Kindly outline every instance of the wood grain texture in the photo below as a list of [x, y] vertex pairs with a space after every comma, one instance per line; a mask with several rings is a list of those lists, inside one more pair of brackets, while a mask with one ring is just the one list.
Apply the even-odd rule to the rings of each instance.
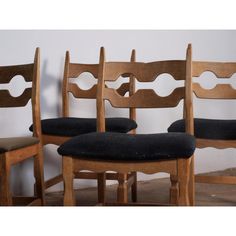
[[175, 160], [167, 161], [162, 161], [132, 162], [126, 162], [104, 161], [88, 160], [82, 159], [74, 159], [74, 167], [73, 165], [74, 170], [72, 171], [84, 170], [88, 170], [93, 171], [98, 173], [102, 173], [106, 171], [114, 171], [120, 173], [124, 173], [124, 174], [135, 171], [138, 172], [138, 171], [147, 174], [152, 174], [160, 172], [164, 172], [168, 173], [177, 174], [176, 166], [176, 162]]
[[98, 76], [98, 64], [82, 64], [74, 63], [70, 63], [69, 66], [69, 70], [68, 77], [71, 78], [75, 78], [79, 77], [81, 73], [87, 72], [91, 73], [94, 77], [95, 78], [99, 77]]
[[104, 69], [104, 80], [107, 81], [114, 81], [118, 79], [118, 77], [123, 75], [124, 74], [131, 74], [140, 82], [151, 82], [155, 80], [159, 75], [166, 73], [172, 75], [175, 80], [184, 80], [185, 78], [185, 68], [186, 62], [181, 60], [177, 60], [179, 61], [160, 61], [147, 63], [137, 62], [131, 63], [133, 62], [107, 62]]
[[[214, 73], [217, 78], [221, 78], [226, 79], [231, 77], [236, 71], [236, 62], [215, 62], [193, 61], [192, 64], [192, 77], [199, 77], [206, 71]], [[202, 87], [199, 83], [193, 83], [193, 91], [197, 98], [204, 99], [236, 99], [236, 90], [229, 84], [217, 84], [214, 88], [210, 89], [206, 89]], [[236, 148], [236, 140], [226, 140], [204, 139], [197, 139], [196, 144], [197, 148], [205, 148], [210, 147], [218, 149], [232, 148]], [[196, 175], [195, 178], [195, 182], [218, 184], [216, 183], [225, 184], [236, 184], [235, 177], [225, 176], [200, 176]]]
[[11, 107], [23, 107], [27, 105], [32, 96], [32, 88], [26, 88], [22, 94], [21, 95], [17, 97], [13, 97], [8, 90], [0, 90], [0, 107], [4, 108]]
[[126, 108], [157, 108], [172, 107], [176, 107], [179, 103], [185, 96], [184, 94], [186, 90], [182, 87], [177, 87], [169, 96], [163, 97], [162, 97], [155, 93], [155, 91], [151, 89], [140, 89], [136, 91], [136, 93], [129, 97], [123, 97], [119, 95], [115, 89], [108, 88], [104, 88], [104, 99], [109, 100], [109, 101], [113, 107]]
[[[98, 76], [98, 72], [99, 64], [92, 64], [70, 63], [70, 54], [68, 50], [65, 57], [64, 74], [62, 88], [62, 108], [63, 112], [62, 113], [63, 117], [70, 117], [69, 106], [69, 93], [71, 93], [74, 98], [81, 99], [96, 99], [97, 95], [97, 84], [87, 90], [82, 89], [75, 83], [69, 81], [70, 78], [75, 78], [80, 79], [80, 75], [85, 72], [90, 72], [96, 79]], [[43, 135], [43, 144], [45, 145], [49, 144], [60, 145], [72, 137], [55, 136], [51, 135]], [[90, 172], [86, 172], [80, 173], [75, 172], [73, 177], [79, 179], [97, 179], [98, 175]], [[61, 174], [46, 181], [45, 184], [46, 188], [58, 183], [62, 181]], [[122, 95], [122, 96], [129, 92], [129, 83], [123, 83], [117, 90], [118, 94]], [[104, 186], [105, 181], [100, 181], [99, 192], [100, 196], [98, 197], [100, 202], [104, 202], [104, 196], [105, 184]], [[118, 179], [118, 175], [113, 174], [109, 173], [106, 173], [105, 178], [112, 179]]]
[[236, 71], [236, 63], [234, 62], [216, 62], [198, 61], [193, 61], [192, 63], [193, 67], [192, 76], [195, 77], [199, 77], [202, 73], [207, 71], [210, 72], [214, 73], [218, 78], [230, 78]]
[[217, 84], [214, 88], [210, 89], [206, 89], [202, 87], [199, 83], [194, 83], [193, 85], [193, 89], [194, 93], [198, 98], [207, 99], [236, 99], [236, 90], [229, 84]]
[[14, 77], [19, 75], [23, 77], [24, 78], [26, 82], [31, 82], [33, 78], [34, 63], [30, 64], [19, 65], [9, 66], [0, 66], [0, 83], [9, 83], [12, 79]]
[[0, 70], [0, 78], [3, 74], [7, 80], [3, 80], [3, 84], [4, 83], [9, 80], [10, 77], [19, 74], [25, 77], [26, 81], [32, 81], [32, 88], [27, 88], [23, 94], [13, 100], [8, 97], [1, 97], [1, 106], [2, 108], [5, 101], [4, 107], [13, 107], [24, 106], [28, 101], [31, 97], [32, 109], [33, 131], [33, 136], [39, 138], [39, 143], [14, 150], [8, 151], [2, 154], [1, 153], [0, 162], [1, 187], [2, 185], [1, 194], [0, 205], [12, 205], [12, 195], [10, 189], [10, 177], [11, 166], [22, 162], [27, 159], [34, 157], [34, 174], [36, 182], [35, 184], [36, 196], [38, 202], [43, 206], [45, 202], [44, 191], [43, 158], [42, 154], [41, 137], [41, 132], [40, 109], [40, 92], [39, 94], [40, 86], [40, 55], [39, 48], [36, 48], [34, 60], [34, 64], [25, 65], [1, 67]]
[[92, 99], [96, 99], [97, 87], [97, 85], [93, 85], [90, 89], [86, 90], [81, 89], [77, 84], [73, 83], [68, 83], [68, 88], [67, 92], [73, 93], [72, 94], [75, 98]]
[[[186, 61], [170, 61], [166, 62], [138, 63], [132, 62], [128, 63], [124, 62], [105, 62], [105, 55], [104, 48], [101, 48], [100, 56], [98, 80], [97, 103], [97, 126], [99, 132], [105, 132], [105, 110], [104, 101], [109, 100], [113, 106], [120, 107], [137, 107], [147, 108], [176, 106], [180, 99], [184, 98], [187, 127], [189, 133], [193, 133], [192, 95], [191, 58], [191, 44], [188, 48], [186, 56]], [[159, 172], [165, 172], [169, 173], [173, 176], [177, 176], [179, 185], [179, 189], [177, 193], [179, 205], [190, 205], [189, 195], [190, 165], [190, 160], [184, 159], [180, 157], [172, 161], [135, 162], [125, 161], [127, 162], [105, 161], [87, 160], [77, 157], [73, 159], [73, 164], [74, 172], [80, 170], [86, 170], [93, 171], [97, 173], [103, 173], [107, 171], [114, 171], [119, 173], [118, 180], [119, 180], [118, 191], [118, 201], [126, 204], [128, 183], [124, 177], [127, 173], [140, 171], [144, 173], [151, 174]], [[105, 81], [114, 81], [120, 76], [133, 75], [138, 81], [145, 82], [153, 81], [159, 74], [167, 73], [172, 75], [177, 79], [185, 80], [185, 87], [177, 88], [171, 95], [164, 98], [162, 102], [160, 102], [160, 97], [152, 90], [139, 90], [133, 93], [131, 97], [124, 97], [120, 95], [115, 90], [105, 86]], [[158, 97], [159, 100], [154, 101]], [[138, 101], [140, 103], [138, 107]]]

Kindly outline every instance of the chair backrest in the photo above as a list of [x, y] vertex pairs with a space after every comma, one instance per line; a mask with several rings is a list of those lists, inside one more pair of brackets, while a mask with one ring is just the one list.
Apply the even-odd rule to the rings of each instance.
[[[234, 73], [236, 73], [236, 63], [226, 62], [209, 62], [197, 61], [193, 61], [192, 64], [192, 77], [200, 77], [203, 72], [213, 72], [217, 79], [221, 78], [228, 79], [226, 78], [231, 78]], [[204, 99], [235, 99], [236, 97], [236, 89], [235, 89], [229, 84], [217, 84], [214, 88], [210, 89], [206, 89], [202, 87], [199, 83], [193, 83], [193, 92], [195, 93], [196, 97]]]
[[[108, 99], [112, 106], [122, 108], [153, 108], [176, 107], [179, 103], [184, 98], [185, 110], [184, 114], [186, 118], [186, 131], [191, 134], [193, 134], [193, 121], [192, 98], [191, 63], [191, 45], [189, 45], [187, 51], [186, 60], [165, 61], [159, 61], [147, 63], [135, 62], [105, 62], [105, 57], [104, 48], [101, 48], [100, 56], [100, 60], [97, 100], [98, 131], [103, 132], [105, 131], [104, 106], [104, 101]], [[121, 76], [125, 74], [132, 74], [134, 78], [141, 82], [153, 82], [159, 75], [165, 73], [170, 74], [176, 80], [181, 80], [185, 81], [184, 86], [176, 88], [169, 96], [163, 97], [156, 94], [154, 90], [150, 89], [138, 89], [132, 96], [128, 97], [121, 96], [117, 91], [111, 88], [107, 88], [105, 85], [106, 81], [116, 81]]]
[[[91, 73], [96, 79], [98, 78], [98, 74], [99, 64], [85, 64], [71, 63], [70, 60], [70, 56], [68, 51], [66, 52], [65, 61], [64, 74], [62, 90], [63, 117], [68, 117], [69, 115], [69, 93], [71, 93], [75, 98], [86, 99], [96, 99], [97, 95], [97, 84], [96, 84], [92, 87], [90, 89], [86, 90], [81, 89], [76, 83], [73, 83], [68, 80], [71, 78], [79, 78], [79, 77], [82, 73], [87, 72]], [[126, 77], [130, 77], [130, 79], [128, 83], [123, 83], [117, 90], [117, 91], [121, 96], [125, 95], [128, 91], [130, 95], [134, 94], [135, 88], [134, 78], [128, 74], [124, 76]], [[134, 120], [135, 120], [135, 110], [134, 108], [130, 108], [130, 118]], [[131, 56], [131, 61], [135, 61], [135, 50], [133, 50]]]
[[34, 133], [33, 131], [33, 136], [37, 137], [41, 137], [41, 133], [40, 110], [40, 49], [36, 47], [34, 62], [30, 64], [19, 65], [5, 66], [0, 66], [0, 84], [6, 84], [10, 82], [14, 77], [19, 75], [23, 77], [26, 82], [32, 82], [32, 86], [25, 89], [23, 93], [17, 97], [12, 97], [8, 90], [4, 89], [0, 90], [0, 107], [5, 108], [18, 107], [22, 107], [26, 106], [30, 99], [31, 100], [32, 106], [32, 113], [33, 127]]

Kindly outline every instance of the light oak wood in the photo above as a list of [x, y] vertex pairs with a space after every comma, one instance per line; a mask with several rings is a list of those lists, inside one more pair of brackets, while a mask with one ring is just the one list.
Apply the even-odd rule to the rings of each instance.
[[[231, 77], [236, 71], [236, 62], [212, 62], [196, 61], [192, 61], [192, 77], [200, 77], [204, 72], [208, 71], [212, 72], [216, 76], [216, 80], [219, 78], [225, 79], [225, 82], [227, 82], [227, 79]], [[214, 88], [210, 89], [206, 89], [201, 87], [200, 83], [193, 83], [193, 91], [198, 99], [236, 99], [236, 90], [229, 84], [217, 84]], [[218, 149], [232, 148], [236, 148], [236, 140], [223, 140], [201, 139], [197, 138], [197, 148], [205, 148], [210, 147]], [[205, 176], [199, 175], [201, 176], [195, 175], [195, 182], [205, 183], [220, 184], [236, 184], [235, 177], [225, 176]]]
[[235, 99], [236, 97], [236, 90], [229, 84], [217, 84], [214, 88], [210, 89], [203, 89], [199, 83], [194, 83], [193, 86], [195, 95], [199, 98], [210, 99]]
[[236, 176], [208, 176], [200, 175], [196, 175], [195, 178], [196, 182], [200, 183], [204, 183], [219, 184], [224, 184], [235, 185], [236, 183]]
[[234, 62], [216, 62], [198, 61], [193, 61], [192, 63], [193, 67], [192, 76], [194, 77], [198, 77], [204, 72], [209, 71], [215, 74], [216, 77], [221, 78], [229, 78], [235, 73], [236, 69], [236, 63]]
[[[93, 85], [90, 89], [86, 90], [80, 88], [77, 84], [70, 81], [71, 78], [78, 78], [83, 73], [88, 72], [92, 74], [95, 79], [99, 78], [98, 77], [98, 70], [99, 64], [87, 64], [71, 63], [69, 51], [67, 51], [65, 56], [64, 73], [62, 89], [62, 113], [63, 117], [70, 117], [69, 104], [69, 94], [72, 94], [74, 98], [83, 99], [97, 99], [97, 84]], [[105, 182], [107, 178], [112, 180], [113, 179], [117, 180], [118, 176], [113, 174], [107, 173], [101, 178], [96, 174], [89, 172], [84, 173], [75, 173], [74, 177], [78, 179], [98, 179], [98, 196], [99, 202], [104, 203], [105, 191]], [[52, 144], [59, 146], [71, 138], [71, 137], [58, 136], [42, 134], [43, 145]], [[60, 183], [63, 179], [61, 174], [60, 174], [50, 179], [45, 182], [45, 188], [48, 188], [56, 184]], [[129, 91], [131, 82], [122, 84], [117, 90], [117, 93], [123, 96]], [[132, 187], [132, 195], [133, 199], [137, 198], [136, 194], [137, 190], [136, 183]], [[133, 49], [131, 57], [131, 61], [135, 61], [135, 52]], [[131, 87], [134, 92], [134, 84]], [[132, 113], [135, 113], [134, 109], [132, 109]], [[133, 114], [131, 118], [135, 118]], [[137, 175], [134, 172], [133, 175]], [[130, 75], [125, 76], [129, 77]], [[130, 81], [132, 80], [130, 77]]]
[[176, 80], [183, 80], [183, 75], [186, 71], [185, 65], [185, 61], [183, 60], [177, 60], [173, 61], [169, 60], [171, 61], [160, 61], [148, 63], [138, 62], [131, 63], [129, 62], [106, 62], [106, 65], [103, 71], [104, 71], [104, 76], [106, 79], [106, 81], [116, 81], [120, 75], [131, 74], [140, 82], [151, 82], [155, 80], [160, 74], [167, 73], [171, 75]]
[[[191, 68], [187, 67], [191, 65], [191, 46], [190, 44], [187, 50], [186, 60], [180, 61], [155, 62], [151, 63], [138, 63], [132, 62], [128, 63], [122, 62], [105, 62], [105, 55], [104, 48], [101, 48], [99, 65], [98, 78], [97, 103], [97, 126], [99, 132], [105, 132], [105, 107], [104, 103], [107, 99], [113, 106], [130, 108], [131, 107], [150, 107], [146, 100], [144, 106], [142, 100], [144, 97], [139, 98], [140, 92], [133, 92], [132, 97], [136, 95], [137, 96], [135, 104], [128, 103], [126, 97], [122, 97], [116, 92], [116, 96], [108, 96], [109, 92], [113, 90], [106, 87], [106, 81], [115, 81], [119, 76], [131, 74], [138, 80], [144, 82], [151, 82], [159, 75], [163, 73], [169, 73], [176, 79], [180, 79], [185, 81], [185, 85], [181, 91], [181, 96], [185, 101], [185, 114], [187, 125], [187, 132], [192, 135], [193, 133], [192, 95]], [[165, 172], [177, 177], [179, 188], [177, 195], [178, 205], [190, 205], [189, 194], [189, 187], [191, 158], [187, 159], [180, 157], [175, 160], [167, 161], [168, 160], [150, 161], [143, 162], [141, 161], [134, 162], [128, 161], [107, 161], [87, 159], [80, 157], [72, 158], [74, 157], [63, 156], [66, 160], [70, 158], [73, 160], [72, 165], [73, 165], [72, 169], [73, 173], [79, 170], [87, 170], [95, 172], [99, 174], [108, 171], [113, 171], [118, 173], [118, 187], [117, 198], [118, 204], [126, 204], [128, 200], [127, 196], [128, 188], [132, 183], [127, 178], [128, 173], [137, 172], [139, 171], [144, 173], [151, 174], [159, 172]], [[153, 101], [153, 96], [148, 96], [152, 105], [152, 107], [160, 108], [158, 107], [170, 107], [178, 102], [173, 101], [160, 104], [158, 100]], [[64, 197], [66, 205], [74, 205], [73, 199], [68, 196], [73, 196], [73, 193], [68, 193]], [[69, 172], [68, 167], [63, 166], [63, 175], [72, 175]], [[64, 184], [68, 184], [67, 189], [74, 190], [71, 187], [71, 179]], [[176, 97], [171, 97], [172, 100], [179, 99]], [[117, 105], [117, 96], [120, 99]]]
[[150, 89], [140, 89], [134, 94], [130, 97], [123, 97], [117, 93], [116, 89], [104, 88], [104, 98], [105, 98], [111, 102], [112, 101], [112, 107], [125, 108], [129, 107], [134, 108], [156, 108], [158, 103], [158, 108], [172, 107], [176, 107], [179, 103], [184, 97], [184, 88], [180, 87], [174, 90], [169, 96], [163, 97], [160, 96], [156, 94], [154, 90]]
[[[0, 107], [12, 107], [25, 106], [31, 99], [32, 109], [33, 130], [34, 128], [33, 136], [39, 139], [39, 143], [20, 148], [13, 150], [7, 151], [0, 155], [0, 176], [1, 182], [0, 205], [5, 206], [9, 206], [13, 203], [12, 199], [12, 195], [10, 189], [10, 176], [11, 166], [22, 162], [25, 160], [34, 157], [34, 166], [35, 188], [35, 196], [31, 199], [36, 201], [41, 205], [45, 205], [44, 188], [43, 163], [42, 149], [41, 144], [41, 133], [40, 110], [40, 53], [38, 47], [35, 52], [34, 63], [25, 65], [14, 66], [0, 67], [0, 83], [9, 83], [14, 76], [19, 75], [24, 77], [25, 81], [29, 82], [32, 81], [32, 87], [25, 90], [21, 96], [11, 99], [11, 97], [7, 96], [4, 99], [1, 95], [5, 93], [0, 93], [1, 101], [0, 103]], [[22, 204], [24, 199], [27, 204], [26, 198], [22, 198], [21, 200]]]

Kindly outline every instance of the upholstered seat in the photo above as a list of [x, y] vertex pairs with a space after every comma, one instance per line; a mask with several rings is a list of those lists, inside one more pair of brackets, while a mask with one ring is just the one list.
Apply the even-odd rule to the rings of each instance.
[[123, 160], [132, 161], [147, 161], [154, 160], [173, 159], [182, 157], [187, 158], [191, 156], [195, 149], [195, 138], [189, 134], [183, 133], [171, 133], [149, 134], [139, 134], [137, 135], [107, 132], [103, 133], [94, 132], [92, 133], [82, 135], [75, 137], [61, 145], [58, 149], [58, 154], [65, 156], [82, 157], [94, 159], [110, 160], [125, 161]]
[[[96, 132], [96, 119], [94, 118], [81, 118], [69, 117], [66, 117], [62, 118], [46, 119], [41, 121], [42, 127], [42, 133], [44, 134], [62, 136], [72, 137], [78, 135], [92, 132]], [[106, 130], [109, 132], [117, 132], [126, 133], [133, 129], [137, 128], [137, 125], [135, 121], [131, 119], [125, 118], [107, 118], [106, 121]], [[34, 127], [30, 126], [30, 131], [32, 131]]]
[[[195, 118], [194, 121], [194, 129], [195, 137], [198, 138], [203, 139], [224, 140], [236, 140], [236, 120], [227, 120], [209, 119], [205, 119]], [[172, 125], [168, 128], [168, 132], [185, 132], [185, 125], [184, 120], [178, 120], [171, 124]]]
[[0, 138], [0, 153], [4, 153], [8, 151], [16, 150], [17, 149], [22, 148], [33, 145], [34, 144], [39, 143], [39, 139], [38, 139], [34, 137], [12, 137], [8, 138]]

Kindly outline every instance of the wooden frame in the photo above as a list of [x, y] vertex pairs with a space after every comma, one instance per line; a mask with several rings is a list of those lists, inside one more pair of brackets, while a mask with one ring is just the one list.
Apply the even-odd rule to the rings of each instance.
[[[96, 84], [91, 88], [87, 90], [83, 90], [76, 84], [69, 81], [70, 78], [78, 78], [82, 73], [87, 72], [91, 73], [94, 78], [98, 79], [98, 72], [99, 64], [85, 64], [71, 63], [69, 51], [67, 51], [65, 58], [64, 73], [62, 89], [62, 113], [63, 117], [69, 117], [69, 94], [71, 93], [74, 98], [81, 99], [96, 99], [97, 95], [97, 86]], [[98, 201], [102, 204], [105, 200], [105, 187], [104, 187], [106, 179], [115, 180], [117, 179], [117, 174], [113, 173], [100, 174], [98, 175], [94, 173], [88, 172], [83, 172], [79, 173], [76, 173], [75, 178], [80, 179], [98, 179]], [[52, 135], [42, 134], [43, 145], [53, 144], [58, 146], [73, 137], [58, 136]], [[124, 96], [128, 91], [131, 96], [135, 90], [135, 81], [133, 77], [129, 75], [123, 75], [126, 77], [130, 77], [130, 81], [128, 83], [124, 83], [116, 90], [119, 95]], [[50, 187], [63, 181], [62, 173], [46, 181], [45, 182], [45, 187], [46, 189]], [[137, 177], [136, 173], [132, 173], [132, 179], [134, 179], [132, 187], [132, 198], [135, 202], [137, 198], [137, 187], [136, 183]], [[136, 114], [134, 108], [130, 108], [129, 111], [130, 115], [130, 119], [136, 120]], [[135, 50], [133, 50], [131, 56], [131, 61], [135, 61]], [[132, 130], [131, 133], [135, 133], [135, 130]], [[129, 174], [127, 178], [131, 177]]]
[[[223, 78], [226, 80], [232, 76], [236, 71], [236, 63], [228, 62], [213, 62], [193, 61], [192, 66], [193, 70], [192, 77], [199, 77], [203, 72], [208, 71], [213, 72], [216, 78]], [[202, 99], [236, 99], [236, 90], [229, 84], [217, 84], [214, 88], [210, 89], [203, 89], [199, 83], [193, 83], [193, 91], [197, 98]], [[236, 146], [236, 140], [221, 140], [201, 139], [197, 139], [197, 148], [203, 148], [210, 147], [218, 149], [235, 148]], [[213, 176], [195, 175], [195, 181], [199, 183], [225, 184], [236, 184], [236, 176]]]
[[[100, 59], [100, 64], [98, 77], [97, 108], [97, 126], [99, 132], [105, 132], [105, 114], [104, 101], [107, 100], [113, 105], [117, 107], [129, 107], [138, 108], [153, 107], [151, 108], [170, 107], [174, 106], [178, 103], [172, 100], [179, 100], [184, 99], [185, 106], [186, 128], [186, 133], [193, 134], [192, 94], [191, 67], [191, 45], [189, 45], [187, 50], [186, 61], [173, 61], [149, 63], [127, 63], [105, 62], [104, 48], [101, 48]], [[63, 174], [65, 190], [64, 195], [64, 205], [69, 206], [75, 205], [75, 200], [73, 186], [74, 175], [77, 170], [89, 170], [98, 173], [103, 173], [110, 170], [118, 173], [118, 185], [117, 200], [119, 205], [127, 204], [128, 200], [127, 195], [130, 183], [126, 179], [127, 174], [131, 172], [135, 172], [139, 171], [144, 173], [151, 174], [164, 171], [176, 177], [178, 186], [177, 201], [177, 205], [189, 205], [189, 189], [191, 158], [187, 159], [181, 157], [176, 160], [150, 161], [141, 161], [137, 162], [125, 161], [102, 161], [87, 159], [80, 157], [63, 156]], [[153, 81], [158, 74], [171, 72], [174, 76], [179, 75], [182, 70], [181, 78], [185, 81], [185, 86], [182, 92], [182, 96], [169, 95], [166, 99], [166, 103], [157, 94], [154, 100], [155, 102], [149, 101], [149, 97], [153, 101], [153, 94], [149, 96], [150, 92], [146, 91], [146, 96], [139, 97], [140, 93], [138, 91], [130, 97], [122, 99], [118, 93], [113, 92], [114, 90], [105, 87], [105, 81], [115, 81], [118, 76], [123, 74], [130, 73], [139, 81]], [[151, 102], [151, 107], [149, 103]]]
[[[27, 202], [28, 204], [33, 205], [44, 205], [45, 203], [44, 191], [43, 160], [41, 142], [41, 132], [40, 109], [40, 50], [41, 49], [37, 48], [35, 54], [34, 63], [25, 65], [7, 66], [0, 67], [0, 83], [9, 83], [14, 76], [19, 75], [23, 76], [26, 82], [32, 82], [32, 87], [26, 89], [21, 96], [17, 97], [12, 97], [8, 90], [0, 90], [0, 107], [22, 107], [26, 105], [31, 98], [32, 107], [33, 131], [33, 136], [39, 139], [39, 143], [20, 148], [13, 150], [0, 154], [0, 176], [1, 182], [0, 205], [5, 206], [9, 206], [15, 203], [19, 203], [23, 204]], [[33, 157], [34, 157], [34, 176], [36, 181], [35, 186], [35, 196], [31, 197], [12, 197], [10, 189], [10, 176], [11, 166], [19, 163], [23, 161]]]

